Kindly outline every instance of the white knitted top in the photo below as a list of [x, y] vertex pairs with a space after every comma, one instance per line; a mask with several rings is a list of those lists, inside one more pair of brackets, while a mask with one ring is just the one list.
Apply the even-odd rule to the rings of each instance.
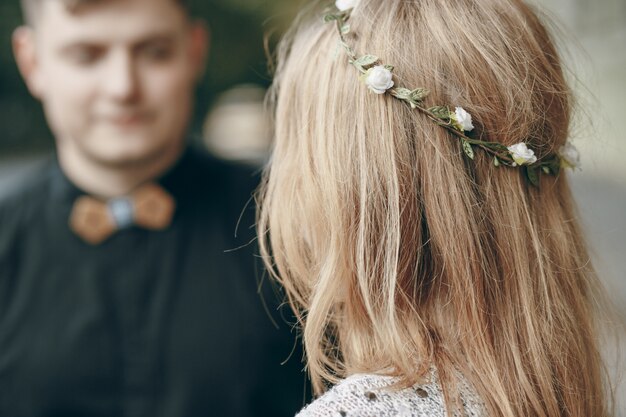
[[[435, 372], [431, 372], [429, 383], [419, 384], [407, 389], [389, 389], [395, 380], [391, 377], [368, 374], [359, 374], [351, 376], [339, 383], [302, 410], [296, 417], [447, 417], [443, 394]], [[455, 417], [487, 417], [483, 404], [465, 380], [461, 379], [458, 387], [465, 414], [454, 413]]]

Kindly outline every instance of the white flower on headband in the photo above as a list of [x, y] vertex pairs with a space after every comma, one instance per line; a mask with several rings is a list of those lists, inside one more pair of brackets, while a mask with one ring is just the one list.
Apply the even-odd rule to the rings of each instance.
[[471, 132], [474, 128], [472, 121], [472, 116], [465, 110], [461, 107], [456, 107], [455, 114], [455, 119], [459, 125], [463, 131]]
[[345, 11], [354, 8], [357, 4], [359, 0], [336, 0], [335, 4], [337, 8], [341, 11]]
[[370, 90], [377, 94], [384, 94], [388, 90], [394, 86], [393, 76], [391, 71], [387, 68], [381, 65], [379, 65], [369, 69], [364, 75], [366, 84]]
[[527, 165], [535, 163], [537, 161], [537, 157], [534, 155], [534, 151], [528, 148], [526, 144], [522, 142], [511, 146], [507, 147], [516, 165]]
[[576, 147], [569, 142], [559, 148], [558, 153], [561, 159], [562, 166], [573, 169], [580, 168], [581, 165], [579, 152]]

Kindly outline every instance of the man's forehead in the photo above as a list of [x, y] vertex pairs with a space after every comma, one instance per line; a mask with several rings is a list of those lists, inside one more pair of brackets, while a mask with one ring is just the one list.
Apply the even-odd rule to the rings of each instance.
[[37, 29], [49, 36], [52, 32], [56, 38], [72, 40], [79, 37], [84, 41], [131, 40], [144, 38], [150, 36], [160, 36], [179, 33], [187, 24], [187, 18], [183, 10], [172, 0], [106, 0], [95, 2], [86, 7], [75, 10], [69, 10], [59, 1], [44, 0], [42, 12]]
[[[31, 26], [36, 26], [42, 13], [42, 7], [49, 3], [56, 3], [62, 6], [67, 10], [71, 12], [78, 12], [82, 9], [88, 8], [99, 3], [104, 4], [116, 2], [127, 2], [133, 0], [20, 0], [22, 11], [27, 24]], [[183, 10], [185, 14], [189, 14], [189, 0], [167, 0]]]

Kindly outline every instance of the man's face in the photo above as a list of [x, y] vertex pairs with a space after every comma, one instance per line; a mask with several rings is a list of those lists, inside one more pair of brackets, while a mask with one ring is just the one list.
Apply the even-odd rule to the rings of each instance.
[[49, 124], [58, 142], [59, 150], [69, 147], [84, 157], [98, 163], [113, 165], [133, 164], [157, 158], [163, 153], [177, 148], [182, 142], [191, 112], [194, 85], [202, 68], [206, 38], [203, 28], [189, 22], [182, 8], [173, 0], [109, 0], [88, 5], [74, 12], [68, 11], [60, 1], [42, 1], [40, 16], [31, 35], [33, 60], [30, 69], [22, 70], [32, 92], [42, 101]]

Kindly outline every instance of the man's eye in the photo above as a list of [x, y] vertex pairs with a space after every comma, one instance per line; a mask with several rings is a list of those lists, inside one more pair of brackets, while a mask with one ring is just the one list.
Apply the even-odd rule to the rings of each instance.
[[147, 58], [156, 61], [166, 61], [172, 56], [174, 52], [172, 46], [168, 45], [162, 45], [148, 45], [143, 48], [140, 52]]
[[95, 48], [76, 48], [69, 51], [67, 55], [74, 62], [78, 64], [85, 65], [91, 64], [95, 62], [101, 56], [101, 52]]

